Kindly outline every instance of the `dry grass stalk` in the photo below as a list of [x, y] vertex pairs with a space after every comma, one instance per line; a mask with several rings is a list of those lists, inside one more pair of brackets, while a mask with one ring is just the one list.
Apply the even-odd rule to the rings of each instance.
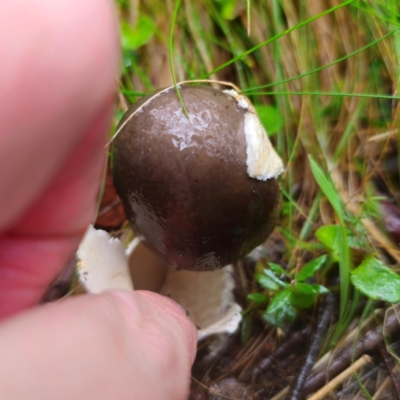
[[[388, 389], [391, 383], [391, 377], [389, 376], [387, 377], [386, 377], [382, 383], [376, 391], [373, 397], [373, 400], [386, 400], [382, 397]], [[399, 365], [396, 365], [393, 370], [394, 373], [398, 373], [399, 369]]]
[[352, 375], [363, 366], [367, 363], [372, 361], [371, 357], [367, 355], [363, 355], [349, 367], [340, 374], [327, 383], [324, 387], [317, 391], [315, 394], [308, 398], [308, 400], [319, 400], [323, 399], [326, 395], [342, 383]]

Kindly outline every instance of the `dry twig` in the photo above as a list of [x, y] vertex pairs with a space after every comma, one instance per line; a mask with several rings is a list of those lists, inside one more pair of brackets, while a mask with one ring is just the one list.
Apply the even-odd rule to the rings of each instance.
[[292, 385], [292, 389], [288, 396], [288, 400], [300, 400], [303, 396], [303, 391], [306, 381], [318, 355], [323, 340], [329, 327], [329, 321], [331, 318], [335, 304], [335, 296], [331, 293], [322, 303], [320, 307], [318, 320], [316, 330], [312, 336], [308, 347], [306, 351], [305, 359], [297, 376]]
[[392, 366], [392, 359], [384, 344], [382, 342], [379, 347], [379, 353], [381, 356], [383, 360], [389, 375], [390, 379], [392, 380], [393, 386], [395, 390], [396, 398], [398, 400], [400, 400], [400, 389], [398, 381], [396, 378], [395, 374], [394, 369]]
[[329, 392], [335, 388], [340, 384], [346, 379], [350, 377], [350, 376], [364, 365], [369, 362], [371, 362], [371, 358], [367, 355], [363, 355], [349, 367], [329, 382], [323, 387], [315, 393], [315, 394], [308, 398], [308, 400], [320, 400], [324, 398]]
[[244, 380], [248, 379], [252, 377], [258, 377], [266, 371], [275, 364], [278, 360], [283, 358], [287, 355], [296, 347], [302, 344], [305, 340], [307, 336], [308, 332], [308, 328], [307, 328], [295, 333], [288, 341], [281, 346], [275, 351], [253, 368], [243, 375]]
[[[354, 346], [350, 345], [338, 351], [333, 361], [328, 365], [326, 369], [316, 371], [307, 382], [304, 391], [305, 394], [313, 393], [321, 387], [327, 379], [332, 379], [350, 364], [352, 359], [359, 358], [362, 354], [369, 353], [377, 348], [383, 341], [383, 336], [381, 332], [381, 327], [377, 327], [367, 332], [363, 339], [359, 340]], [[397, 318], [396, 314], [391, 314], [386, 321], [385, 332], [388, 336], [399, 330], [400, 324]]]

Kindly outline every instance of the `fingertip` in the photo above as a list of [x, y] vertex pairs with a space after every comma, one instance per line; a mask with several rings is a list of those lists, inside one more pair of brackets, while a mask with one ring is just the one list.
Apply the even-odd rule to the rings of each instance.
[[[171, 298], [149, 291], [142, 290], [134, 292], [120, 291], [113, 292], [113, 294], [119, 297], [133, 312], [137, 312], [138, 298], [141, 304], [146, 304], [146, 308], [148, 307], [157, 312], [157, 315], [163, 316], [166, 323], [178, 330], [186, 347], [190, 361], [190, 365], [192, 365], [195, 359], [197, 350], [197, 330], [193, 322], [189, 319], [185, 310], [176, 302]], [[146, 310], [142, 310], [142, 312], [146, 312]]]
[[96, 295], [77, 296], [58, 303], [49, 304], [18, 315], [0, 324], [0, 353], [2, 357], [0, 364], [0, 385], [4, 398], [39, 398], [43, 400], [54, 399], [54, 392], [61, 393], [60, 399], [86, 399], [107, 400], [111, 398], [122, 400], [133, 398], [163, 400], [185, 400], [189, 394], [191, 360], [186, 350], [193, 345], [193, 327], [179, 307], [161, 296], [145, 293], [115, 291]]

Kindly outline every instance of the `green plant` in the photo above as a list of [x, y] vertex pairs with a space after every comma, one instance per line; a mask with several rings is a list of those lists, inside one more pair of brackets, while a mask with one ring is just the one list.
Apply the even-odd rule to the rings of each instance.
[[262, 272], [255, 275], [257, 282], [268, 292], [262, 293], [252, 293], [248, 295], [248, 299], [253, 302], [260, 305], [264, 304], [268, 302], [268, 306], [262, 314], [263, 319], [267, 322], [279, 327], [283, 327], [285, 322], [290, 321], [294, 321], [300, 309], [307, 308], [313, 305], [318, 295], [330, 293], [324, 286], [314, 283], [305, 283], [308, 279], [313, 278], [316, 273], [324, 266], [327, 260], [327, 255], [322, 255], [307, 263], [297, 275], [292, 278], [283, 268], [276, 264], [272, 263], [268, 263], [268, 268], [263, 268], [261, 260], [255, 270], [262, 268]]

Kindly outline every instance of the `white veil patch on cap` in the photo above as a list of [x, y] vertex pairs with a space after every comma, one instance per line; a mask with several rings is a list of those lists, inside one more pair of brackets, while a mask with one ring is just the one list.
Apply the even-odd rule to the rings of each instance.
[[244, 119], [244, 131], [246, 142], [246, 153], [247, 157], [246, 162], [248, 175], [253, 178], [260, 180], [267, 180], [273, 178], [277, 178], [284, 170], [283, 162], [273, 147], [265, 130], [260, 121], [254, 108], [247, 98], [243, 95], [239, 95], [234, 89], [223, 90], [223, 92], [235, 98], [239, 107], [245, 110]]

